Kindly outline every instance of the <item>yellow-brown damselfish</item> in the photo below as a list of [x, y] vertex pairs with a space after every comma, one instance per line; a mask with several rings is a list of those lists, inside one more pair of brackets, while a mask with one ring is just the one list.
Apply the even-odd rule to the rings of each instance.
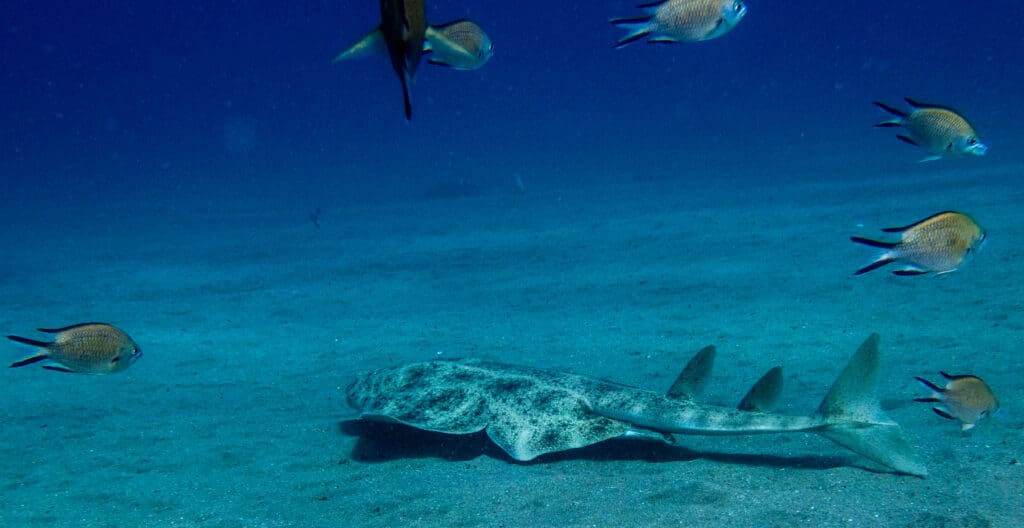
[[913, 109], [909, 113], [877, 101], [873, 104], [896, 116], [896, 118], [878, 123], [875, 127], [903, 127], [908, 133], [896, 136], [902, 141], [928, 150], [932, 154], [919, 161], [932, 161], [947, 156], [983, 156], [987, 151], [987, 146], [981, 142], [973, 126], [955, 110], [944, 106], [919, 102], [909, 98], [904, 98]]
[[963, 431], [971, 429], [981, 420], [990, 416], [998, 411], [999, 404], [991, 388], [979, 377], [972, 375], [951, 375], [945, 372], [939, 372], [948, 382], [945, 388], [940, 387], [921, 377], [914, 377], [920, 382], [933, 391], [932, 396], [927, 398], [915, 398], [917, 402], [940, 403], [943, 407], [933, 407], [933, 411], [940, 416], [947, 419], [961, 421]]
[[614, 47], [620, 48], [632, 42], [646, 38], [650, 43], [687, 42], [709, 40], [722, 36], [734, 28], [746, 14], [747, 10], [745, 3], [741, 0], [655, 0], [637, 5], [645, 12], [645, 16], [630, 18], [617, 18], [610, 20], [611, 24], [624, 28], [628, 33], [617, 42]]
[[125, 370], [142, 356], [142, 350], [127, 333], [111, 325], [104, 323], [83, 323], [56, 329], [37, 329], [41, 332], [56, 334], [53, 342], [41, 341], [13, 335], [7, 336], [10, 340], [39, 348], [37, 354], [11, 364], [10, 367], [19, 367], [44, 361], [51, 363], [42, 367], [46, 369], [65, 372], [96, 374], [108, 374]]
[[980, 248], [986, 237], [985, 231], [968, 215], [952, 211], [945, 211], [906, 226], [882, 229], [885, 233], [901, 233], [901, 240], [897, 242], [887, 242], [851, 236], [851, 241], [886, 250], [873, 262], [854, 273], [860, 275], [894, 262], [901, 262], [903, 266], [892, 272], [896, 275], [919, 275], [929, 273], [941, 274], [955, 271]]

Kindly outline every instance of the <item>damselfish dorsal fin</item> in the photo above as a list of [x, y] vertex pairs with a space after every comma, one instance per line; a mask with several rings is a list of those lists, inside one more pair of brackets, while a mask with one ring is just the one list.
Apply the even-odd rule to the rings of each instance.
[[939, 217], [947, 215], [954, 215], [959, 214], [954, 211], [947, 210], [929, 216], [920, 220], [904, 226], [883, 228], [882, 231], [889, 233], [897, 233], [905, 231], [933, 220]]
[[775, 405], [781, 393], [783, 381], [781, 367], [777, 366], [767, 371], [750, 389], [737, 406], [738, 410], [749, 411], [767, 412]]
[[713, 366], [716, 350], [714, 345], [708, 345], [693, 356], [673, 383], [666, 394], [669, 398], [689, 400], [702, 392]]
[[904, 97], [904, 100], [911, 106], [915, 109], [921, 109], [928, 108], [944, 110], [959, 114], [957, 110], [949, 106], [937, 104], [923, 102], [912, 99], [908, 97]]

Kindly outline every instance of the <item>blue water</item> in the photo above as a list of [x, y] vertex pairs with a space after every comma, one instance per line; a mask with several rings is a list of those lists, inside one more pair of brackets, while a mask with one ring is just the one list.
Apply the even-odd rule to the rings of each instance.
[[[1018, 366], [1020, 319], [1018, 181], [1022, 162], [1024, 11], [1016, 2], [750, 2], [748, 15], [729, 35], [708, 42], [611, 48], [621, 34], [607, 19], [640, 13], [629, 1], [436, 1], [426, 6], [430, 23], [471, 17], [491, 35], [495, 55], [481, 71], [456, 71], [421, 63], [413, 85], [413, 118], [404, 120], [400, 85], [385, 56], [333, 64], [330, 60], [380, 22], [377, 2], [82, 2], [7, 0], [0, 9], [0, 213], [6, 257], [0, 265], [0, 330], [14, 335], [95, 318], [114, 318], [153, 351], [114, 385], [11, 369], [5, 382], [4, 487], [17, 501], [0, 519], [42, 526], [309, 526], [356, 512], [359, 525], [491, 525], [489, 503], [523, 525], [534, 508], [542, 525], [640, 525], [675, 521], [677, 494], [704, 497], [686, 506], [702, 522], [733, 506], [740, 526], [776, 498], [773, 488], [740, 500], [734, 488], [778, 478], [786, 490], [775, 525], [844, 523], [864, 493], [916, 525], [1020, 518], [1019, 413], [966, 440], [908, 399], [923, 396], [911, 377], [949, 369], [988, 371], [1005, 395], [1024, 396], [1010, 369]], [[336, 390], [356, 371], [448, 351], [578, 370], [656, 389], [677, 371], [679, 351], [722, 340], [742, 359], [725, 373], [729, 397], [769, 362], [809, 367], [788, 397], [805, 412], [862, 337], [875, 328], [902, 355], [886, 393], [938, 478], [920, 482], [860, 471], [829, 459], [802, 473], [781, 460], [653, 457], [666, 468], [648, 470], [644, 456], [600, 453], [531, 466], [516, 465], [477, 444], [460, 456], [376, 454], [377, 463], [349, 463], [351, 440], [332, 427], [342, 405]], [[934, 283], [848, 275], [872, 257], [844, 239], [916, 220], [945, 208], [965, 208], [992, 230], [990, 246], [970, 268]], [[991, 147], [986, 157], [916, 164], [926, 154], [871, 126], [887, 117], [872, 100], [904, 107], [903, 96], [958, 108]], [[802, 492], [834, 504], [837, 513], [799, 514]], [[78, 454], [78, 439], [140, 443]], [[586, 503], [591, 485], [603, 510], [562, 507], [564, 495]], [[141, 403], [109, 409], [142, 387]], [[698, 466], [681, 485], [675, 463]], [[702, 488], [723, 461], [723, 482]], [[821, 447], [782, 443], [802, 456]], [[51, 481], [67, 490], [52, 507]], [[447, 507], [437, 489], [461, 492]], [[459, 502], [476, 492], [491, 500]], [[308, 219], [319, 208], [320, 229]]]
[[[770, 164], [784, 174], [788, 165], [817, 164], [827, 168], [888, 165], [920, 156], [871, 125], [885, 116], [870, 104], [875, 98], [900, 104], [903, 95], [958, 107], [990, 141], [992, 158], [1008, 157], [1024, 111], [1012, 103], [1021, 80], [1021, 17], [1015, 2], [996, 1], [980, 8], [961, 2], [908, 2], [880, 5], [860, 2], [751, 2], [746, 20], [720, 40], [684, 45], [634, 45], [618, 51], [610, 47], [621, 33], [605, 20], [639, 13], [628, 2], [430, 2], [429, 21], [473, 17], [493, 37], [496, 53], [490, 64], [478, 72], [459, 72], [422, 64], [414, 84], [414, 121], [402, 120], [400, 87], [385, 58], [331, 65], [330, 59], [375, 25], [379, 13], [375, 2], [309, 2], [293, 8], [275, 4], [185, 2], [164, 6], [112, 2], [99, 5], [44, 4], [14, 0], [5, 4], [2, 31], [3, 194], [41, 201], [53, 190], [97, 184], [110, 194], [175, 203], [267, 194], [299, 203], [378, 193], [384, 197], [424, 181], [466, 178], [503, 182], [550, 167], [544, 178], [599, 181], [644, 175], [655, 178], [705, 179], [715, 168]], [[742, 171], [734, 178], [758, 178], [756, 171]]]

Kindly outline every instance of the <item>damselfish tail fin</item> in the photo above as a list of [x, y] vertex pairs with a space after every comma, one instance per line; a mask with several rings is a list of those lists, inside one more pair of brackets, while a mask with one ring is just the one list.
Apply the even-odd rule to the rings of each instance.
[[619, 18], [611, 19], [609, 22], [627, 31], [626, 35], [618, 40], [613, 47], [617, 49], [648, 36], [651, 31], [651, 16], [646, 17], [628, 18]]
[[895, 261], [896, 259], [891, 251], [900, 244], [880, 241], [859, 237], [850, 237], [851, 241], [868, 246], [888, 250], [877, 257], [877, 259], [868, 265], [857, 270], [854, 274], [859, 275], [872, 271]]
[[900, 473], [923, 477], [927, 475], [926, 467], [903, 437], [900, 426], [883, 413], [876, 394], [879, 359], [879, 334], [873, 333], [859, 348], [837, 379], [819, 406], [816, 415], [828, 425], [818, 433], [840, 445], [868, 459]]
[[902, 126], [905, 118], [909, 117], [908, 113], [879, 101], [874, 101], [874, 104], [889, 113], [898, 117], [896, 118], [881, 122], [875, 125], [877, 127], [895, 127]]

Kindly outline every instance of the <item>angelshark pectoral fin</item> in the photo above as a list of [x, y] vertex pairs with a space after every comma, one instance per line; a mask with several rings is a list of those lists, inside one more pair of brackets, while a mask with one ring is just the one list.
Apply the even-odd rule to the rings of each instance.
[[345, 60], [363, 58], [375, 55], [386, 55], [387, 51], [386, 43], [382, 32], [378, 27], [368, 33], [361, 39], [349, 48], [335, 56], [332, 62], [337, 62]]
[[828, 425], [817, 433], [866, 458], [900, 473], [923, 477], [927, 475], [926, 467], [903, 437], [900, 426], [884, 414], [876, 394], [879, 359], [879, 334], [872, 334], [859, 348], [837, 379], [820, 405], [816, 415]]

